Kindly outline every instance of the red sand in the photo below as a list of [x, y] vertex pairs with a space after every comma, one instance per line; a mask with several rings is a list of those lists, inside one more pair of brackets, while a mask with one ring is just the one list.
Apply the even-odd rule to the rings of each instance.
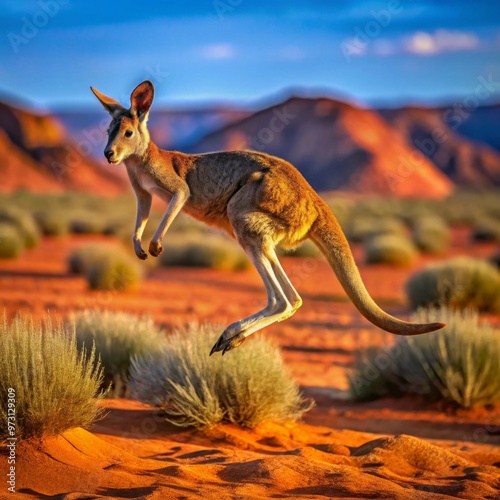
[[[500, 498], [500, 408], [467, 411], [437, 406], [415, 399], [387, 399], [357, 405], [346, 398], [346, 372], [352, 361], [355, 348], [366, 343], [391, 342], [391, 338], [365, 321], [348, 301], [325, 262], [287, 258], [283, 263], [304, 299], [304, 306], [291, 319], [268, 328], [262, 333], [283, 347], [284, 359], [307, 396], [315, 397], [318, 406], [305, 416], [305, 423], [266, 424], [252, 431], [222, 425], [206, 433], [176, 429], [160, 420], [153, 410], [128, 400], [108, 400], [111, 413], [88, 432], [78, 428], [44, 442], [18, 444], [17, 492], [28, 498], [40, 498], [44, 495], [62, 495], [66, 498], [246, 498], [382, 498], [386, 499], [427, 498]], [[45, 239], [40, 247], [27, 253], [20, 261], [0, 261], [0, 302], [10, 316], [19, 310], [30, 311], [40, 318], [48, 308], [54, 316], [64, 316], [76, 308], [99, 307], [148, 314], [168, 328], [189, 320], [210, 321], [227, 324], [250, 313], [265, 304], [265, 293], [256, 272], [232, 273], [183, 269], [152, 269], [136, 291], [124, 293], [90, 292], [81, 277], [66, 274], [64, 259], [74, 246], [101, 238], [73, 237], [60, 239]], [[396, 269], [384, 266], [360, 267], [368, 289], [385, 309], [403, 318], [407, 313], [403, 288], [409, 274], [430, 259], [422, 257], [412, 269]], [[494, 249], [492, 245], [469, 246], [465, 230], [455, 231], [453, 254], [490, 255]], [[4, 490], [0, 490], [0, 498], [13, 498]], [[359, 263], [363, 259], [359, 249], [354, 250]], [[0, 458], [2, 478], [6, 463]]]

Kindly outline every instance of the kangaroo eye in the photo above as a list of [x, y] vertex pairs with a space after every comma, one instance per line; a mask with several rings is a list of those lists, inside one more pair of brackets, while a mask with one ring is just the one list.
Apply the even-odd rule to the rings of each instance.
[[124, 136], [128, 138], [131, 137], [133, 135], [133, 131], [131, 130], [127, 130], [124, 135], [126, 135]]

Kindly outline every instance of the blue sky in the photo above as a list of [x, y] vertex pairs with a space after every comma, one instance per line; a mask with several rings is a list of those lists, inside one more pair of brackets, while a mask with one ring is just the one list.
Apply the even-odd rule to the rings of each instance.
[[[120, 1], [86, 2], [74, 0], [0, 0], [0, 94], [10, 94], [41, 107], [89, 104], [94, 99], [89, 90], [89, 85], [126, 102], [133, 86], [147, 78], [155, 82], [158, 102], [171, 105], [212, 101], [253, 102], [291, 87], [304, 87], [362, 102], [437, 102], [463, 98], [473, 93], [481, 77], [500, 83], [500, 1], [443, 0], [270, 1], [258, 0]], [[490, 98], [500, 102], [500, 84]]]

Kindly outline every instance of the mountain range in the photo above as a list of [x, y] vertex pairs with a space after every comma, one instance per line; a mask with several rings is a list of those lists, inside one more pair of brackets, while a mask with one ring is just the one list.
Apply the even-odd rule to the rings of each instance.
[[0, 102], [0, 174], [1, 178], [0, 191], [7, 192], [23, 189], [35, 192], [60, 192], [68, 189], [113, 195], [123, 191], [127, 185], [126, 180], [108, 167], [105, 167], [95, 159], [89, 151], [73, 141], [57, 117], [50, 115], [41, 115]]
[[[212, 106], [180, 110], [152, 109], [149, 128], [155, 141], [163, 147], [193, 153], [237, 149], [254, 149], [284, 158], [294, 164], [317, 191], [338, 190], [366, 194], [441, 197], [447, 196], [458, 186], [473, 189], [500, 187], [500, 143], [498, 129], [500, 105], [484, 106], [460, 115], [455, 108], [412, 106], [397, 108], [372, 109], [326, 97], [293, 97], [256, 111], [228, 106]], [[2, 176], [1, 191], [10, 191], [22, 188], [37, 191], [59, 191], [67, 189], [113, 194], [125, 190], [127, 184], [122, 169], [105, 165], [102, 156], [109, 119], [99, 107], [94, 110], [65, 109], [49, 115], [41, 115], [0, 102], [0, 172]]]

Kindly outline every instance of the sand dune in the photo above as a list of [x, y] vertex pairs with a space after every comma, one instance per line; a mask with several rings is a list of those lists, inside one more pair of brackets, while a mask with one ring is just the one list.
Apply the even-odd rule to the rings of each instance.
[[[414, 399], [388, 399], [360, 404], [346, 399], [346, 370], [352, 363], [355, 350], [367, 340], [387, 341], [387, 337], [362, 318], [347, 300], [326, 263], [287, 258], [283, 263], [304, 296], [304, 306], [291, 320], [272, 326], [262, 333], [282, 347], [287, 366], [308, 397], [314, 397], [318, 406], [304, 416], [306, 423], [267, 424], [250, 431], [227, 425], [218, 426], [206, 433], [179, 429], [167, 424], [150, 408], [129, 400], [106, 400], [110, 414], [89, 431], [75, 429], [45, 441], [18, 444], [17, 496], [21, 498], [62, 498], [229, 499], [276, 498], [489, 499], [500, 498], [500, 407], [458, 411]], [[63, 317], [75, 309], [98, 307], [148, 314], [167, 328], [193, 319], [228, 323], [258, 307], [266, 298], [257, 272], [230, 273], [195, 269], [153, 269], [135, 291], [111, 295], [88, 290], [83, 277], [67, 274], [65, 259], [73, 248], [89, 241], [110, 241], [105, 237], [72, 236], [65, 238], [45, 238], [40, 246], [26, 252], [27, 258], [2, 262], [0, 272], [0, 301], [10, 317], [18, 311], [28, 311], [41, 318], [49, 309], [53, 317]], [[409, 271], [385, 266], [368, 266], [359, 264], [369, 291], [390, 311], [402, 317], [406, 316], [404, 285]], [[479, 256], [491, 255], [493, 245], [471, 246], [467, 231], [454, 230], [451, 254], [466, 252]], [[422, 267], [427, 257], [420, 257], [413, 268]], [[6, 461], [0, 458], [0, 475], [5, 473]], [[362, 262], [359, 246], [353, 247], [357, 260]], [[0, 491], [0, 498], [14, 498], [4, 490]]]
[[[112, 414], [95, 428], [95, 434], [78, 428], [39, 443], [25, 443], [18, 446], [18, 474], [17, 491], [27, 498], [40, 498], [44, 495], [62, 495], [66, 498], [220, 498], [328, 498], [443, 499], [447, 498], [488, 499], [500, 498], [500, 454], [480, 453], [481, 445], [476, 445], [468, 452], [443, 448], [417, 438], [405, 435], [383, 437], [376, 435], [294, 423], [268, 423], [250, 431], [227, 425], [221, 425], [205, 433], [190, 430], [182, 431], [161, 421], [151, 410], [137, 403], [121, 400], [107, 402]], [[113, 413], [122, 415], [118, 420]]]

